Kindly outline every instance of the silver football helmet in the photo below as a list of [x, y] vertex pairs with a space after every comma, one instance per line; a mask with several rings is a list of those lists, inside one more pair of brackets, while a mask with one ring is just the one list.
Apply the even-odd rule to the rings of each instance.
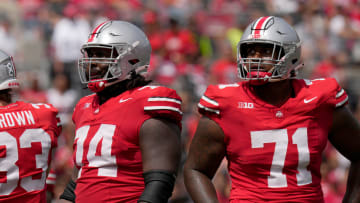
[[[262, 81], [263, 83], [270, 82], [274, 82], [285, 79], [295, 77], [297, 73], [297, 71], [303, 64], [300, 63], [301, 49], [301, 43], [297, 33], [286, 21], [281, 18], [272, 16], [267, 16], [265, 17], [261, 17], [251, 23], [245, 30], [237, 46], [237, 52], [238, 74], [241, 79], [248, 80]], [[271, 59], [251, 58], [247, 58], [247, 46], [255, 43], [266, 44], [270, 44], [273, 48]], [[263, 65], [270, 65], [273, 67], [270, 71], [264, 72], [262, 68]]]
[[19, 83], [16, 78], [16, 70], [11, 56], [0, 50], [0, 90], [8, 89], [13, 88], [17, 88], [19, 87]]
[[[81, 51], [83, 54], [83, 58], [79, 59], [78, 65], [78, 69], [81, 81], [83, 84], [87, 84], [90, 89], [95, 92], [98, 92], [104, 89], [105, 87], [130, 78], [132, 73], [134, 72], [138, 74], [145, 74], [150, 63], [151, 47], [148, 39], [144, 32], [134, 25], [130, 23], [122, 21], [106, 21], [95, 28], [89, 36], [88, 41], [82, 46]], [[108, 49], [111, 54], [110, 58], [94, 57], [88, 55], [88, 50], [97, 48], [104, 49]], [[107, 65], [107, 69], [101, 78], [92, 76], [91, 72], [92, 64], [100, 64]]]

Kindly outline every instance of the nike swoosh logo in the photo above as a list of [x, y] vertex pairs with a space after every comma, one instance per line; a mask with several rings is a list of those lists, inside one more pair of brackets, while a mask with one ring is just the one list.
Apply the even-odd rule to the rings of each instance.
[[278, 30], [277, 33], [281, 35], [285, 35], [286, 34]]
[[133, 98], [128, 98], [126, 99], [120, 99], [119, 102], [120, 103], [126, 102], [127, 101]]
[[112, 33], [109, 33], [110, 35], [115, 36], [122, 36], [122, 34], [118, 34], [114, 33], [110, 32]]
[[310, 99], [304, 99], [304, 103], [309, 103], [317, 98], [317, 96], [314, 97]]

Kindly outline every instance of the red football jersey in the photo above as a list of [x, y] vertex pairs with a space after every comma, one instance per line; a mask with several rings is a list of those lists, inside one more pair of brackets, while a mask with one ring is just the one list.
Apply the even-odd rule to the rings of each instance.
[[232, 185], [230, 197], [231, 202], [290, 202], [296, 200], [296, 202], [323, 202], [323, 195], [320, 183], [321, 177], [320, 171], [321, 155], [327, 142], [328, 133], [332, 123], [332, 115], [335, 108], [345, 105], [348, 99], [347, 95], [334, 79], [323, 79], [311, 80], [293, 79], [292, 83], [295, 91], [295, 96], [279, 107], [268, 104], [259, 99], [249, 91], [249, 82], [243, 82], [227, 85], [209, 86], [198, 105], [199, 112], [215, 121], [224, 131], [226, 147], [226, 157], [229, 161], [228, 167], [232, 180]]
[[98, 98], [95, 94], [82, 98], [76, 106], [73, 116], [73, 120], [76, 126], [76, 135], [74, 145], [74, 158], [76, 166], [80, 169], [78, 175], [77, 184], [75, 192], [76, 196], [76, 202], [125, 202], [129, 203], [136, 202], [143, 191], [144, 187], [141, 152], [139, 145], [139, 134], [141, 126], [146, 120], [154, 117], [174, 120], [179, 126], [182, 118], [181, 105], [181, 100], [174, 90], [165, 87], [157, 86], [144, 86], [130, 90], [110, 99], [100, 106], [98, 103]]
[[21, 203], [28, 202], [46, 202], [45, 182], [46, 178], [46, 172], [49, 166], [51, 159], [51, 152], [57, 145], [57, 138], [61, 131], [60, 121], [57, 116], [58, 112], [51, 104], [32, 104], [19, 101], [8, 105], [0, 107], [0, 182], [0, 202], [17, 202]]

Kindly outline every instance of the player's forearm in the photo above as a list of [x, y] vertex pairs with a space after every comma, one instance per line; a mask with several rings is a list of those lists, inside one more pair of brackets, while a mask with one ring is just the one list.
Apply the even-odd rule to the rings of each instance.
[[185, 179], [185, 184], [188, 191], [191, 197], [195, 203], [218, 203], [218, 201], [216, 191], [214, 186], [211, 181], [211, 179], [207, 177], [207, 176], [200, 172], [192, 169], [185, 169], [184, 173]]
[[360, 160], [351, 163], [350, 169], [348, 177], [347, 185], [347, 189], [343, 200], [343, 203], [360, 203]]

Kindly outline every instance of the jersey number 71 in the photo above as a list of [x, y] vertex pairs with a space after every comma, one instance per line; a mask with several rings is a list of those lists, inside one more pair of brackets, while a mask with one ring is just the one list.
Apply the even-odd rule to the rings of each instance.
[[[275, 143], [275, 148], [273, 156], [272, 163], [270, 170], [270, 176], [268, 176], [268, 187], [274, 188], [287, 187], [287, 181], [286, 176], [282, 173], [285, 161], [286, 154], [288, 145], [288, 131], [285, 129], [279, 129], [277, 130], [253, 131], [251, 133], [251, 140], [252, 148], [263, 148], [265, 143]], [[307, 128], [303, 127], [304, 128], [298, 128], [295, 132], [291, 137], [292, 143], [297, 145], [298, 155], [298, 165], [297, 169], [298, 173], [296, 176], [297, 180], [297, 185], [301, 186], [312, 183], [312, 177], [311, 173], [307, 168], [309, 164], [310, 160], [309, 150], [308, 143]]]

